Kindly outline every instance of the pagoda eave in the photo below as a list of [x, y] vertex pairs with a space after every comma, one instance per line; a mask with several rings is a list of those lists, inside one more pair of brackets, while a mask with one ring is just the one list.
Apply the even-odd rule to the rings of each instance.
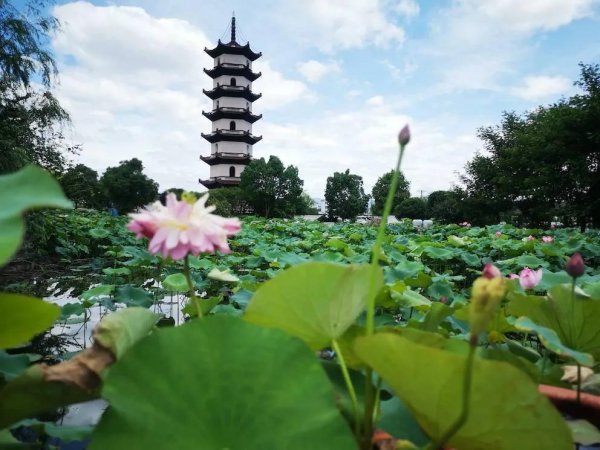
[[256, 143], [262, 139], [262, 136], [255, 136], [248, 132], [242, 132], [240, 133], [233, 130], [218, 130], [209, 134], [201, 133], [201, 136], [209, 142], [212, 143], [216, 143], [221, 141], [242, 142], [252, 145]]
[[210, 99], [215, 100], [224, 97], [232, 97], [243, 98], [248, 101], [253, 102], [257, 100], [262, 97], [262, 94], [257, 94], [253, 93], [250, 89], [246, 88], [238, 89], [233, 89], [236, 87], [228, 86], [219, 86], [209, 91], [203, 89], [203, 93], [209, 97]]
[[250, 61], [254, 61], [262, 56], [262, 52], [255, 52], [251, 50], [249, 42], [243, 46], [234, 41], [228, 43], [224, 43], [219, 39], [217, 46], [212, 49], [205, 48], [204, 50], [207, 54], [213, 58], [216, 58], [224, 54], [242, 55], [249, 59]]
[[206, 163], [210, 166], [218, 164], [248, 164], [252, 159], [249, 154], [225, 153], [216, 153], [209, 156], [200, 156], [200, 159]]
[[237, 64], [223, 63], [211, 69], [203, 69], [206, 74], [210, 77], [214, 79], [220, 76], [239, 76], [244, 77], [251, 81], [254, 81], [260, 77], [262, 73], [260, 72], [257, 73], [252, 71], [248, 66], [241, 64]]
[[244, 120], [250, 123], [254, 123], [262, 118], [262, 114], [258, 115], [252, 114], [248, 109], [242, 108], [222, 107], [209, 112], [202, 111], [202, 114], [210, 120], [212, 121], [222, 119], [224, 118], [229, 119], [237, 119]]
[[240, 178], [232, 177], [213, 177], [206, 180], [199, 180], [200, 183], [207, 188], [210, 189], [225, 187], [236, 186], [240, 184]]

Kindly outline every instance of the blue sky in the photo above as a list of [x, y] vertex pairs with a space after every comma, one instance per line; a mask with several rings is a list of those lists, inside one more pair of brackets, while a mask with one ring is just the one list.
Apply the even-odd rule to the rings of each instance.
[[199, 134], [210, 130], [210, 122], [200, 114], [211, 106], [202, 92], [212, 81], [201, 70], [212, 62], [202, 49], [214, 45], [227, 29], [231, 14], [235, 9], [240, 36], [250, 40], [253, 49], [264, 54], [255, 67], [263, 73], [253, 88], [264, 96], [253, 105], [264, 118], [253, 129], [264, 138], [254, 148], [255, 157], [277, 155], [284, 163], [298, 166], [307, 191], [314, 197], [322, 197], [327, 176], [347, 168], [363, 177], [368, 192], [378, 177], [392, 168], [396, 155], [396, 132], [408, 121], [414, 135], [405, 158], [404, 171], [414, 194], [448, 188], [459, 180], [456, 173], [482, 147], [476, 136], [479, 127], [498, 123], [504, 110], [521, 112], [577, 92], [572, 84], [579, 74], [578, 62], [600, 63], [600, 5], [598, 0], [454, 0], [439, 1], [397, 0], [311, 0], [215, 1], [152, 0], [132, 1], [59, 2], [52, 11], [63, 24], [52, 43], [60, 67], [60, 81], [56, 92], [73, 117], [72, 140], [84, 147], [78, 160], [100, 171], [124, 159], [139, 157], [162, 188], [175, 187], [198, 190], [197, 178], [208, 178], [208, 167], [197, 158], [209, 152], [209, 145]]

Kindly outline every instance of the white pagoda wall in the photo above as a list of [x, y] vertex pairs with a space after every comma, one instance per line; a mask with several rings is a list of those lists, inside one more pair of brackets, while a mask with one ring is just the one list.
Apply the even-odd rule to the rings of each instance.
[[242, 55], [223, 54], [214, 60], [216, 67], [220, 63], [226, 63], [239, 64], [248, 65], [251, 69], [252, 63], [249, 59]]
[[235, 167], [235, 177], [239, 177], [244, 169], [245, 169], [245, 165], [241, 164], [221, 164], [217, 165], [211, 166], [210, 173], [210, 177], [229, 177], [229, 171], [231, 166]]
[[212, 131], [215, 131], [219, 129], [223, 129], [230, 130], [230, 121], [234, 121], [236, 126], [236, 130], [251, 131], [252, 127], [250, 123], [244, 120], [236, 119], [228, 119], [225, 118], [214, 121], [212, 124]]
[[216, 100], [213, 100], [213, 110], [220, 106], [221, 107], [247, 108], [251, 108], [251, 103], [245, 99], [240, 97], [222, 97]]
[[233, 77], [236, 81], [236, 86], [251, 87], [251, 82], [247, 78], [240, 76], [232, 76], [224, 75], [219, 77], [218, 77], [213, 80], [213, 87], [217, 88], [216, 87], [220, 85], [227, 85], [227, 86], [231, 85], [231, 80]]
[[221, 153], [235, 153], [248, 154], [252, 155], [252, 145], [242, 142], [220, 141], [222, 142], [215, 143], [211, 145], [211, 153], [213, 154], [218, 152]]

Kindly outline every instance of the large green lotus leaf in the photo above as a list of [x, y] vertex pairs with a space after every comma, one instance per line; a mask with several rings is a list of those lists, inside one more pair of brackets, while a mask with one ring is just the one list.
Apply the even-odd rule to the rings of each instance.
[[[561, 416], [546, 398], [539, 394], [536, 386], [526, 374], [507, 363], [476, 358], [474, 364], [470, 412], [466, 423], [450, 440], [447, 446], [467, 450], [485, 450], [544, 449], [569, 450], [574, 448], [570, 433]], [[462, 389], [466, 355], [456, 353], [420, 344], [393, 333], [379, 333], [372, 336], [356, 338], [355, 348], [360, 357], [377, 371], [407, 405], [421, 426], [430, 437], [439, 438], [452, 424], [460, 414]]]
[[37, 298], [16, 294], [12, 294], [0, 293], [0, 349], [13, 347], [24, 343], [28, 341], [33, 337], [49, 328], [60, 315], [61, 309], [57, 305], [51, 304]]
[[69, 208], [73, 205], [64, 195], [57, 181], [48, 173], [39, 167], [27, 166], [19, 171], [11, 174], [0, 176], [0, 266], [6, 263], [14, 254], [20, 246], [24, 232], [24, 223], [22, 215], [26, 210], [42, 207], [52, 207]]
[[157, 315], [143, 308], [130, 308], [121, 310], [104, 317], [94, 330], [95, 344], [69, 360], [54, 366], [36, 365], [30, 367], [17, 377], [0, 389], [0, 429], [16, 422], [44, 412], [53, 412], [56, 408], [93, 399], [99, 397], [99, 383], [106, 370], [115, 360], [120, 358], [128, 349], [149, 333], [157, 319]]
[[600, 361], [600, 333], [598, 333], [598, 325], [600, 321], [600, 300], [587, 298], [576, 293], [574, 304], [571, 295], [571, 286], [567, 284], [555, 286], [548, 291], [547, 297], [518, 295], [514, 294], [509, 297], [508, 313], [516, 317], [527, 316], [538, 325], [551, 329], [557, 334], [560, 341], [567, 347], [576, 351], [591, 354], [596, 361]]
[[[278, 274], [271, 280], [264, 283], [258, 288], [246, 310], [245, 320], [255, 324], [277, 328], [302, 339], [312, 348], [317, 350], [329, 345], [333, 339], [338, 339], [354, 322], [362, 312], [367, 304], [372, 272], [372, 268], [367, 265], [344, 265], [313, 262], [292, 267]], [[378, 268], [375, 279], [376, 288], [373, 292], [377, 293], [383, 285], [383, 274]]]
[[153, 298], [147, 291], [142, 288], [136, 287], [129, 285], [118, 286], [116, 290], [114, 300], [115, 302], [122, 303], [128, 306], [138, 306], [146, 308], [150, 307], [154, 302]]
[[133, 448], [214, 450], [219, 449], [262, 450], [272, 448], [292, 450], [356, 449], [352, 434], [336, 407], [331, 384], [314, 355], [301, 341], [278, 330], [256, 326], [232, 317], [216, 316], [192, 321], [180, 327], [160, 329], [132, 349], [112, 368], [105, 381], [103, 395], [111, 404], [92, 435], [91, 449], [129, 450]]
[[581, 365], [590, 367], [594, 365], [594, 359], [592, 355], [574, 350], [564, 345], [560, 340], [556, 332], [549, 328], [541, 326], [537, 324], [527, 317], [520, 317], [513, 322], [514, 326], [520, 331], [536, 334], [545, 348], [560, 356], [573, 359]]

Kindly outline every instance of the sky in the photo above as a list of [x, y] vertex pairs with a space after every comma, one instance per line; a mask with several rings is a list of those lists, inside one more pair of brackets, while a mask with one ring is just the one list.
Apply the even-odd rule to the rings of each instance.
[[254, 63], [254, 70], [263, 72], [252, 88], [264, 96], [254, 103], [254, 112], [264, 114], [252, 131], [264, 138], [254, 146], [254, 157], [278, 156], [285, 165], [297, 165], [306, 190], [312, 197], [323, 198], [327, 176], [347, 169], [363, 177], [365, 192], [370, 192], [377, 178], [393, 168], [397, 155], [397, 132], [407, 122], [413, 134], [401, 168], [416, 197], [457, 184], [465, 165], [483, 146], [476, 133], [479, 127], [499, 124], [504, 111], [523, 112], [577, 93], [573, 83], [579, 76], [579, 63], [600, 63], [600, 0], [242, 0], [58, 1], [51, 10], [63, 25], [51, 43], [60, 70], [56, 94], [73, 119], [69, 139], [83, 148], [75, 162], [83, 163], [102, 173], [105, 168], [134, 157], [142, 159], [146, 173], [160, 184], [160, 190], [175, 187], [199, 191], [204, 190], [197, 180], [209, 178], [209, 168], [198, 156], [210, 154], [210, 144], [199, 135], [211, 129], [210, 121], [201, 114], [211, 109], [211, 101], [201, 92], [213, 82], [201, 69], [212, 66], [212, 59], [202, 50], [213, 47], [219, 38], [229, 41], [227, 31], [233, 10], [237, 21], [238, 39], [264, 55]]

